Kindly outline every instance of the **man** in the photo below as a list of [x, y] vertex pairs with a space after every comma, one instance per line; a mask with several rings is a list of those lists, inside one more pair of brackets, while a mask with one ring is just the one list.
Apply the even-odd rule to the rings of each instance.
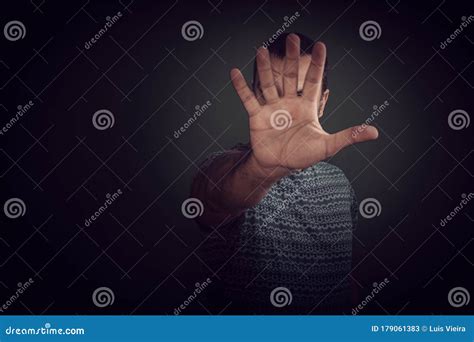
[[352, 187], [341, 170], [324, 161], [351, 144], [376, 139], [379, 132], [372, 126], [357, 126], [332, 134], [325, 132], [320, 123], [329, 95], [325, 70], [326, 48], [321, 42], [316, 43], [301, 34], [282, 34], [268, 49], [258, 48], [256, 59], [256, 69], [252, 92], [238, 68], [231, 70], [232, 82], [249, 116], [250, 142], [223, 153], [214, 154], [205, 163], [193, 182], [192, 195], [203, 202], [204, 212], [198, 222], [207, 234], [204, 258], [216, 274], [220, 284], [215, 286], [210, 298], [223, 307], [230, 303], [228, 313], [341, 313], [350, 306], [349, 280], [347, 276], [351, 269], [352, 234], [357, 214], [357, 206]]

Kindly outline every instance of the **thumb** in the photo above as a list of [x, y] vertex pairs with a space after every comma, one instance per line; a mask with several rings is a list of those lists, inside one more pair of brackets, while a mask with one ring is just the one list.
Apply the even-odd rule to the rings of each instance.
[[337, 132], [337, 133], [328, 135], [326, 144], [327, 152], [327, 158], [334, 155], [344, 148], [350, 145], [357, 143], [373, 140], [378, 138], [378, 130], [374, 127], [363, 124], [363, 125], [356, 126]]

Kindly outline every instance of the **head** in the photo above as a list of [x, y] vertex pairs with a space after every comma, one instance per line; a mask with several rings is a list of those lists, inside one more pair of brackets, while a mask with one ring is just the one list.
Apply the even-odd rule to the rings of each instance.
[[[291, 33], [284, 33], [271, 43], [267, 48], [270, 54], [273, 73], [277, 89], [280, 95], [283, 93], [283, 87], [282, 76], [284, 68], [286, 49], [286, 38]], [[311, 54], [314, 43], [312, 39], [300, 33], [292, 32], [300, 38], [300, 55], [298, 73], [298, 95], [301, 95], [306, 74], [309, 68], [311, 61]], [[329, 92], [327, 80], [327, 70], [328, 64], [326, 59], [323, 77], [321, 94], [318, 117], [323, 115], [325, 106], [329, 96]], [[256, 64], [256, 61], [254, 65], [253, 82], [252, 86], [257, 98], [261, 103], [264, 102], [263, 95], [260, 86]]]

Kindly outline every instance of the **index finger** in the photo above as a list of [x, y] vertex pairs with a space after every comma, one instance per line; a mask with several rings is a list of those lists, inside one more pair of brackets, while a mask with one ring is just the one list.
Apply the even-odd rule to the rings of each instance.
[[250, 116], [257, 114], [260, 109], [260, 105], [253, 92], [252, 92], [239, 69], [235, 68], [231, 70], [231, 77], [232, 83], [249, 115]]

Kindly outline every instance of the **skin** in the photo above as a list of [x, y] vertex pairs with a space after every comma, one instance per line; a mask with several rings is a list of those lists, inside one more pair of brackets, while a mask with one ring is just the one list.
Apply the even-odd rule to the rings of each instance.
[[[279, 96], [283, 96], [284, 92], [283, 85], [283, 76], [285, 65], [285, 60], [272, 55], [270, 55], [270, 59], [272, 71], [275, 83]], [[298, 76], [297, 95], [301, 96], [303, 92], [304, 81], [311, 62], [311, 55], [301, 55], [299, 58], [298, 72]], [[254, 87], [254, 92], [257, 99], [261, 105], [265, 105], [265, 100], [260, 84], [260, 80], [257, 73], [255, 80], [255, 84], [258, 85]], [[322, 94], [319, 105], [318, 110], [318, 117], [322, 117], [326, 104], [330, 93], [328, 88]]]
[[[331, 134], [327, 133], [319, 123], [329, 96], [329, 89], [322, 93], [322, 80], [326, 55], [326, 47], [321, 41], [314, 45], [311, 55], [300, 56], [300, 41], [298, 35], [290, 34], [286, 41], [286, 55], [283, 60], [269, 55], [268, 50], [262, 47], [257, 52], [258, 87], [255, 92], [251, 90], [239, 69], [231, 69], [232, 83], [248, 114], [251, 150], [250, 154], [238, 153], [230, 154], [214, 162], [209, 170], [209, 176], [201, 182], [194, 182], [193, 191], [194, 197], [202, 199], [205, 205], [204, 215], [199, 218], [203, 223], [217, 225], [240, 214], [244, 210], [256, 205], [261, 201], [273, 184], [295, 171], [309, 167], [334, 155], [342, 149], [353, 144], [376, 139], [378, 135], [377, 128], [370, 126], [356, 126]], [[291, 119], [291, 125], [284, 125], [282, 129], [277, 129], [271, 114], [282, 110], [286, 111]]]

